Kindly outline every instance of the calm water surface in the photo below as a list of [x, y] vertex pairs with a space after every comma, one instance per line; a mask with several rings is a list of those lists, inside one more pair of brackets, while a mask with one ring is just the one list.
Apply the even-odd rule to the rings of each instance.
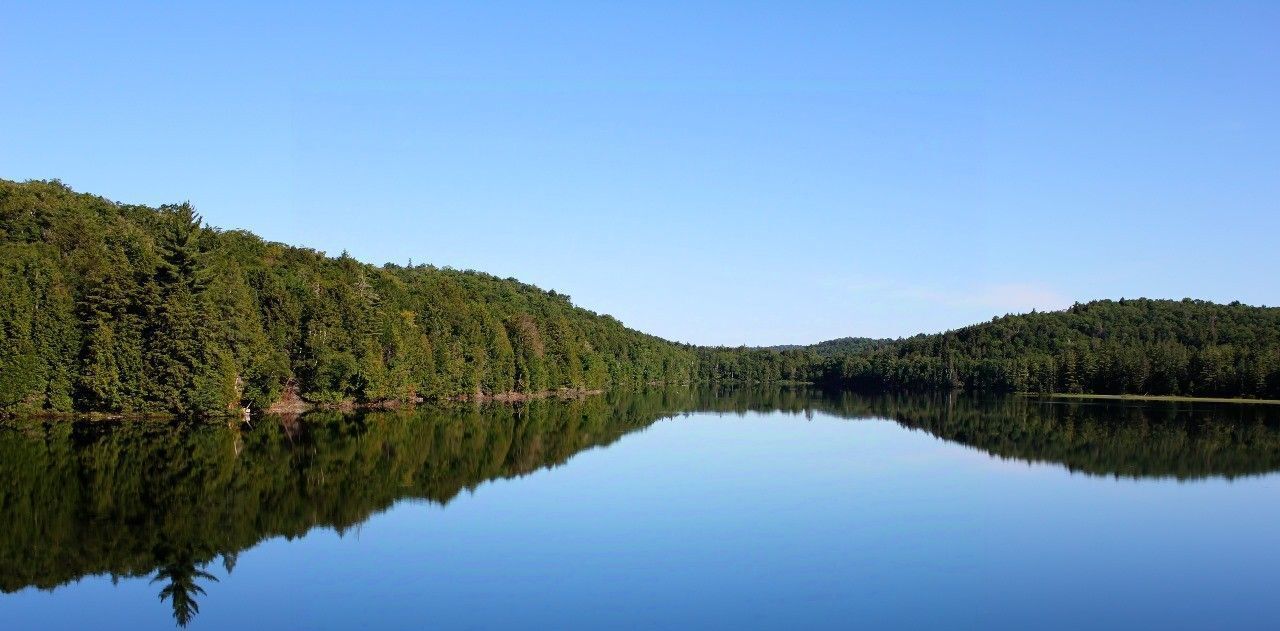
[[17, 629], [320, 628], [828, 627], [1117, 628], [1277, 628], [1280, 614], [1275, 582], [1280, 560], [1280, 407], [1052, 402], [1039, 400], [827, 395], [798, 390], [621, 392], [576, 402], [257, 419], [251, 427], [141, 422], [119, 424], [10, 420], [0, 427], [0, 627]]

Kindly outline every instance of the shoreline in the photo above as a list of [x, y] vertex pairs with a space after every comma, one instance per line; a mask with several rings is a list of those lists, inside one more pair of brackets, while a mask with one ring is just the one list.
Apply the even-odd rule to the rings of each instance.
[[[389, 400], [360, 403], [349, 401], [334, 403], [310, 403], [297, 396], [286, 396], [268, 408], [253, 411], [250, 419], [265, 416], [295, 416], [314, 411], [332, 411], [347, 412], [381, 410], [392, 410], [430, 406], [501, 404], [510, 405], [545, 399], [574, 400], [604, 394], [605, 389], [575, 389], [564, 388], [531, 393], [515, 392], [463, 395], [442, 399], [407, 401]], [[243, 418], [239, 412], [230, 412], [224, 415], [185, 416], [169, 413], [154, 413], [58, 412], [44, 411], [35, 413], [13, 412], [0, 412], [0, 420], [18, 418], [60, 420], [169, 422], [175, 420], [222, 421], [232, 422]], [[1163, 395], [1017, 392], [1013, 396], [1034, 399], [1124, 401], [1147, 402], [1280, 405], [1280, 400], [1218, 397], [1199, 397], [1175, 395]], [[805, 382], [787, 382], [779, 385], [812, 385]]]
[[[269, 416], [295, 417], [311, 411], [337, 411], [342, 412], [394, 410], [430, 406], [445, 406], [467, 404], [481, 405], [490, 403], [510, 405], [545, 399], [574, 400], [605, 394], [603, 389], [562, 389], [530, 393], [514, 392], [487, 394], [460, 395], [443, 399], [408, 401], [389, 400], [360, 403], [349, 401], [334, 403], [311, 403], [300, 398], [286, 398], [265, 409], [253, 411], [250, 418]], [[49, 420], [115, 421], [135, 421], [168, 422], [178, 420], [194, 420], [199, 422], [242, 421], [244, 417], [240, 411], [200, 416], [184, 416], [171, 413], [141, 412], [137, 413], [81, 412], [64, 412], [43, 411], [34, 413], [22, 412], [0, 412], [0, 420], [19, 418]]]
[[1246, 404], [1273, 405], [1280, 405], [1280, 400], [1272, 399], [1259, 399], [1216, 397], [1201, 397], [1174, 395], [1104, 394], [1074, 393], [1034, 393], [1024, 392], [1016, 395], [1029, 398], [1127, 401], [1202, 403]]

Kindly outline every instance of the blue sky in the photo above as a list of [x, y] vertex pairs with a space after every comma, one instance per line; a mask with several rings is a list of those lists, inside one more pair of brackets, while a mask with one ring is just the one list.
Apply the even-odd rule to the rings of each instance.
[[897, 336], [960, 326], [1002, 314], [1104, 297], [1190, 297], [1280, 305], [1280, 4], [1272, 3], [525, 3], [380, 4], [122, 3], [81, 6], [48, 2], [9, 4], [0, 25], [0, 178], [59, 178], [74, 188], [129, 202], [192, 201], [211, 224], [374, 262], [424, 262], [514, 277], [572, 295], [578, 304], [671, 339], [714, 344], [798, 343], [848, 335]]

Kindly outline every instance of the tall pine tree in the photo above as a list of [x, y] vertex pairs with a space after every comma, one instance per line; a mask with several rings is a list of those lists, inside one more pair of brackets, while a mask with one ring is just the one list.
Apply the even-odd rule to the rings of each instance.
[[207, 299], [208, 280], [200, 248], [201, 218], [188, 203], [162, 208], [161, 223], [157, 245], [162, 258], [155, 275], [160, 294], [152, 320], [154, 324], [149, 336], [148, 361], [152, 401], [166, 411], [191, 414], [213, 413], [224, 410], [235, 403], [235, 373], [228, 351], [219, 343], [209, 316], [214, 312]]

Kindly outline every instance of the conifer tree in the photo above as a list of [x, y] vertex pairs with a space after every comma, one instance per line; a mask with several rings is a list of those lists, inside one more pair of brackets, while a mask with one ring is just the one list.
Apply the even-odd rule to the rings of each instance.
[[234, 370], [226, 349], [218, 344], [209, 316], [213, 310], [206, 298], [208, 280], [200, 247], [201, 218], [188, 203], [163, 208], [157, 244], [161, 258], [155, 277], [159, 292], [159, 303], [155, 306], [149, 340], [148, 362], [151, 396], [154, 403], [166, 411], [201, 414], [216, 413], [234, 403]]

